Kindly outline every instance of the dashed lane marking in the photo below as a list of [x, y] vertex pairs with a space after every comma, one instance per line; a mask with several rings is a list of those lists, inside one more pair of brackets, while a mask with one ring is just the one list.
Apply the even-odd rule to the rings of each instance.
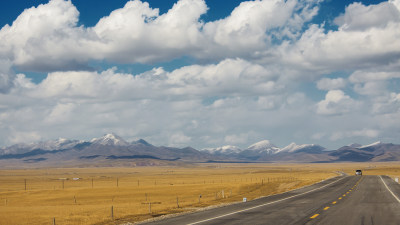
[[329, 208], [328, 206], [324, 208], [324, 210], [328, 210], [330, 207]]
[[313, 219], [319, 216], [319, 214], [315, 214], [309, 218]]

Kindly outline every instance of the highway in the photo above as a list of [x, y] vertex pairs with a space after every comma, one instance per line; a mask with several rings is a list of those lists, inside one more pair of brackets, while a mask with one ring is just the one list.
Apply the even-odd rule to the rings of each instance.
[[396, 183], [390, 178], [386, 176], [339, 176], [307, 187], [284, 193], [277, 195], [269, 196], [244, 203], [240, 203], [204, 211], [187, 214], [158, 221], [147, 223], [152, 225], [165, 224], [169, 225], [187, 224], [216, 225], [227, 224], [231, 225], [264, 224], [278, 225], [297, 224], [313, 224], [336, 225], [344, 225], [348, 224], [355, 225], [381, 225], [400, 224], [400, 185]]

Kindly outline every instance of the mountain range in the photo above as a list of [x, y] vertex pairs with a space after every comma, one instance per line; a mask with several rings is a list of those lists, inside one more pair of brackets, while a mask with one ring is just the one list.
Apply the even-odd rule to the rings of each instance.
[[313, 144], [305, 144], [299, 145], [292, 143], [285, 147], [279, 148], [267, 140], [260, 141], [244, 149], [230, 145], [221, 147], [198, 150], [190, 147], [179, 148], [160, 146], [155, 146], [142, 139], [132, 142], [128, 142], [116, 134], [107, 134], [103, 136], [88, 141], [61, 139], [28, 144], [18, 144], [0, 149], [0, 167], [41, 166], [142, 166], [173, 165], [197, 162], [287, 162], [365, 162], [400, 161], [400, 145], [378, 142], [367, 145], [353, 144], [334, 150], [329, 150], [319, 145]]

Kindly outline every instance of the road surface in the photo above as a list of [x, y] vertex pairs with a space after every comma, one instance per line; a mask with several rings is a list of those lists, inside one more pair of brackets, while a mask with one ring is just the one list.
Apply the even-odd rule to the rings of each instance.
[[277, 195], [267, 197], [244, 203], [237, 204], [205, 211], [192, 213], [162, 220], [154, 222], [146, 223], [153, 225], [165, 224], [170, 225], [189, 224], [210, 225], [222, 225], [272, 224], [270, 225], [305, 224], [344, 225], [348, 224], [355, 225], [381, 225], [400, 224], [400, 185], [394, 182], [391, 178], [384, 176], [339, 176], [308, 187]]

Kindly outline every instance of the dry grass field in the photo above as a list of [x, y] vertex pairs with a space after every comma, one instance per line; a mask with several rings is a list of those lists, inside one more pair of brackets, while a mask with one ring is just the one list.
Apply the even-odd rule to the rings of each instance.
[[249, 200], [259, 197], [283, 192], [320, 181], [337, 175], [335, 171], [344, 171], [352, 175], [354, 170], [359, 168], [364, 170], [364, 174], [388, 174], [394, 176], [400, 175], [400, 164], [359, 164], [201, 164], [190, 167], [146, 167], [124, 168], [60, 168], [16, 170], [0, 170], [0, 224], [53, 224], [54, 220], [56, 224], [120, 224], [124, 222], [135, 222], [162, 215], [190, 211], [212, 205], [217, 205], [240, 201], [245, 197]]

